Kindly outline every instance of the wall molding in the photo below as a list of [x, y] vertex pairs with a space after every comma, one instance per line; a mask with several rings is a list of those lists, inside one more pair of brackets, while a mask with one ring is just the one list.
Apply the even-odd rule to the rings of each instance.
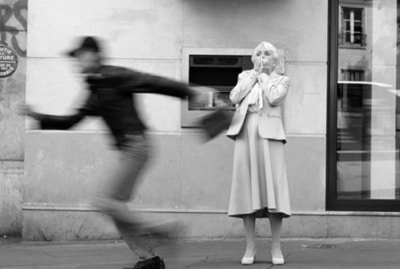
[[[105, 130], [76, 130], [72, 131], [54, 130], [27, 130], [26, 133], [45, 133], [48, 135], [55, 134], [72, 135], [76, 135], [77, 133], [82, 134], [89, 134], [91, 135], [96, 134], [103, 135], [107, 135], [110, 133]], [[192, 135], [202, 136], [202, 131], [198, 129], [188, 128], [182, 128], [178, 131], [147, 131], [146, 133], [150, 135], [164, 135], [173, 136]], [[326, 133], [293, 133], [287, 132], [286, 135], [288, 137], [312, 138], [326, 138]], [[15, 160], [15, 162], [23, 162], [23, 160]]]
[[[361, 217], [400, 217], [400, 212], [377, 212], [345, 211], [326, 211], [318, 210], [314, 211], [300, 210], [292, 213], [293, 216], [338, 216]], [[94, 207], [87, 204], [68, 205], [45, 203], [25, 203], [21, 206], [23, 211], [51, 211], [84, 212], [99, 212], [99, 210]], [[142, 207], [130, 207], [132, 212], [151, 213], [167, 213], [190, 214], [222, 214], [226, 215], [228, 211], [220, 209], [207, 209], [185, 208], [164, 208]]]

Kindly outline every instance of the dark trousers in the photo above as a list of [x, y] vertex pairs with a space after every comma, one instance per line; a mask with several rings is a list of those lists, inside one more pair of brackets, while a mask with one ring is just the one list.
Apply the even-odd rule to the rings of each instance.
[[149, 158], [151, 147], [148, 138], [144, 135], [129, 135], [127, 140], [120, 149], [120, 161], [118, 165], [111, 174], [110, 179], [105, 191], [97, 197], [96, 202], [101, 211], [111, 217], [120, 233], [132, 251], [138, 256], [143, 259], [151, 258], [154, 255], [151, 241], [149, 235], [150, 225], [142, 222], [127, 208], [127, 203], [131, 198], [132, 194], [136, 189], [140, 180], [140, 175], [144, 168]]

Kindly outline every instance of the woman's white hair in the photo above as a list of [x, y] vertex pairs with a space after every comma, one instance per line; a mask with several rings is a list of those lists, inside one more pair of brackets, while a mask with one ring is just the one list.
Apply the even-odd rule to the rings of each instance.
[[257, 53], [260, 49], [260, 48], [264, 47], [266, 50], [271, 52], [271, 53], [276, 63], [278, 60], [278, 53], [276, 47], [270, 43], [265, 41], [264, 41], [259, 44], [258, 44], [254, 50], [251, 58], [253, 63], [255, 62], [255, 58]]

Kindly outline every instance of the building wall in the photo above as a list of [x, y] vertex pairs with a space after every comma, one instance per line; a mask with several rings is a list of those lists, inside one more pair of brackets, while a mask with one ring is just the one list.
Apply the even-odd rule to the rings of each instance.
[[[109, 62], [177, 79], [182, 79], [182, 48], [253, 49], [261, 40], [269, 41], [285, 52], [287, 75], [292, 78], [292, 85], [285, 106], [285, 117], [288, 139], [286, 148], [290, 188], [294, 217], [287, 220], [285, 236], [333, 236], [328, 229], [329, 221], [325, 216], [325, 156], [327, 72], [327, 1], [313, 0], [292, 1], [238, 0], [155, 0], [151, 1], [107, 0], [42, 0], [29, 2], [28, 34], [27, 101], [43, 113], [70, 113], [80, 103], [85, 92], [72, 62], [62, 54], [74, 44], [77, 35], [96, 35], [104, 38]], [[153, 158], [144, 176], [143, 184], [129, 207], [150, 218], [172, 218], [182, 220], [187, 228], [181, 235], [188, 237], [231, 237], [243, 234], [240, 220], [226, 217], [231, 178], [233, 142], [223, 136], [204, 144], [197, 129], [180, 129], [180, 100], [162, 96], [142, 95], [139, 99], [144, 119], [150, 127], [150, 134], [155, 144]], [[119, 158], [112, 150], [110, 139], [102, 122], [97, 119], [87, 119], [70, 132], [34, 130], [37, 126], [33, 120], [27, 122], [23, 208], [23, 235], [25, 239], [43, 240], [113, 238], [118, 236], [108, 219], [96, 212], [90, 202], [93, 195], [103, 187], [107, 180], [112, 180], [110, 171]], [[263, 235], [269, 234], [264, 225], [259, 232]], [[315, 225], [304, 225], [310, 221]]]
[[18, 57], [18, 65], [16, 71], [8, 77], [0, 78], [0, 186], [0, 235], [20, 235], [22, 226], [22, 189], [24, 149], [24, 119], [16, 114], [16, 106], [24, 100], [26, 77], [26, 64], [27, 4], [27, 0], [6, 0], [1, 2], [0, 7], [0, 43], [4, 43], [16, 53]]

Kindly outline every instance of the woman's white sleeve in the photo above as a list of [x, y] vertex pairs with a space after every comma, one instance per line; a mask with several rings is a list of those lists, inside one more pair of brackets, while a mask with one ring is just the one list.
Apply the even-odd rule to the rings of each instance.
[[247, 95], [251, 90], [255, 82], [251, 77], [252, 72], [241, 72], [238, 77], [238, 81], [236, 85], [232, 90], [229, 97], [233, 104], [239, 104]]
[[290, 85], [290, 79], [287, 77], [282, 77], [277, 83], [271, 82], [267, 82], [265, 86], [264, 85], [262, 86], [266, 97], [269, 103], [274, 106], [280, 105], [284, 100], [288, 93], [288, 92]]

